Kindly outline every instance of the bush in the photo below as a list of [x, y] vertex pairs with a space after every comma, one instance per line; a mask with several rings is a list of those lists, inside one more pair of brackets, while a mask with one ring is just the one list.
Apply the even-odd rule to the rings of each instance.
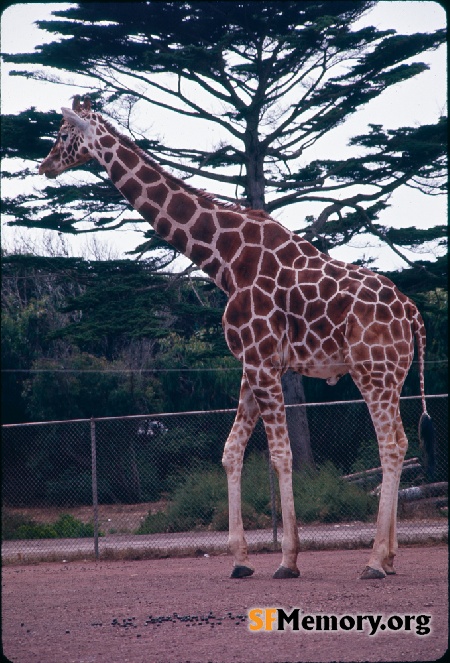
[[[199, 529], [228, 530], [228, 509], [226, 475], [221, 468], [207, 466], [191, 473], [173, 491], [166, 511], [148, 515], [139, 528], [136, 534], [147, 534], [159, 532], [175, 532]], [[293, 476], [294, 497], [297, 517], [301, 522], [339, 522], [345, 520], [364, 520], [377, 510], [377, 500], [341, 479], [338, 471], [330, 462], [317, 471], [296, 472]], [[257, 529], [271, 527], [271, 501], [267, 460], [260, 454], [252, 454], [244, 464], [242, 483], [242, 515], [245, 529]], [[278, 518], [281, 518], [278, 499]]]
[[[159, 532], [175, 532], [199, 529], [228, 530], [228, 507], [226, 475], [223, 469], [216, 466], [205, 465], [202, 469], [198, 469], [185, 476], [173, 491], [166, 511], [148, 515], [137, 531], [138, 534], [147, 534]], [[242, 510], [245, 528], [262, 528], [270, 525], [270, 498], [267, 463], [262, 457], [254, 456], [249, 459], [244, 467], [242, 493], [243, 497]], [[265, 484], [262, 479], [264, 474]]]
[[350, 473], [354, 473], [380, 466], [380, 459], [377, 440], [373, 438], [363, 440], [360, 444], [357, 455], [350, 469]]
[[227, 500], [227, 486], [224, 472], [218, 468], [205, 466], [204, 468], [190, 473], [178, 487], [174, 489], [169, 504], [165, 513], [149, 514], [139, 528], [137, 534], [146, 534], [163, 531], [170, 532], [188, 531], [194, 529], [204, 529], [211, 523], [216, 511]]
[[262, 514], [268, 517], [270, 524], [271, 514], [271, 501], [269, 475], [269, 466], [267, 458], [262, 454], [255, 454], [249, 456], [244, 462], [242, 477], [242, 498], [243, 504], [247, 504], [253, 508], [258, 514]]
[[294, 473], [293, 479], [294, 497], [297, 519], [305, 523], [318, 522], [338, 522], [348, 520], [364, 520], [377, 511], [377, 498], [368, 495], [356, 486], [352, 485], [341, 478], [338, 470], [331, 462], [327, 462], [317, 471], [305, 471]]
[[[61, 538], [85, 538], [94, 536], [94, 528], [92, 524], [87, 524], [82, 522], [68, 514], [62, 514], [55, 523], [37, 523], [31, 519], [28, 519], [23, 516], [4, 513], [2, 517], [2, 540], [40, 539]], [[103, 532], [98, 534], [103, 537]]]

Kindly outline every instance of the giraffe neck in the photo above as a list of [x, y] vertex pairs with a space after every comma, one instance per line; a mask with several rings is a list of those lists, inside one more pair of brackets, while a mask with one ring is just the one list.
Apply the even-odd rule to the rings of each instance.
[[119, 135], [114, 128], [96, 113], [96, 139], [89, 145], [90, 151], [105, 169], [113, 183], [134, 208], [151, 224], [159, 235], [207, 273], [222, 290], [230, 295], [234, 289], [234, 281], [230, 274], [230, 264], [238, 255], [247, 239], [256, 242], [261, 239], [261, 219], [266, 217], [265, 213], [221, 205], [206, 194], [190, 187], [183, 182], [168, 174], [129, 139]]

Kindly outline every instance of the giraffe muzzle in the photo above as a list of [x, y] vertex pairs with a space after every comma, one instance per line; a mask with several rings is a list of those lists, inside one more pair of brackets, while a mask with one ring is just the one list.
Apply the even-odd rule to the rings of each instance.
[[40, 175], [44, 175], [48, 178], [51, 179], [55, 179], [59, 173], [55, 170], [52, 170], [47, 164], [46, 166], [45, 162], [40, 165], [38, 170], [39, 174]]

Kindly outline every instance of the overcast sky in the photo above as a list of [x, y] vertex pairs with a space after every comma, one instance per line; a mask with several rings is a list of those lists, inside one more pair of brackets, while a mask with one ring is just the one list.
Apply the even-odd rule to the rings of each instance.
[[[394, 129], [400, 126], [414, 126], [436, 121], [439, 116], [446, 113], [446, 46], [435, 52], [425, 53], [415, 59], [430, 64], [430, 70], [385, 92], [352, 117], [352, 122], [333, 133], [333, 144], [339, 152], [331, 154], [330, 145], [320, 145], [316, 156], [338, 158], [345, 152], [349, 136], [366, 131], [368, 123], [383, 124], [385, 128]], [[371, 24], [381, 30], [392, 28], [400, 33], [429, 32], [446, 26], [445, 10], [436, 2], [381, 1], [360, 23]], [[7, 76], [11, 66], [2, 64], [1, 103], [2, 114], [17, 113], [33, 105], [41, 112], [69, 105], [75, 88]], [[31, 52], [36, 45], [53, 40], [54, 36], [37, 29], [33, 21], [49, 18], [52, 10], [66, 8], [69, 4], [18, 4], [6, 9], [2, 16], [1, 29], [2, 52]], [[381, 215], [380, 220], [383, 224], [397, 226], [430, 226], [446, 222], [447, 214], [445, 196], [431, 197], [404, 187], [392, 196], [390, 209]], [[168, 143], [179, 141], [181, 136], [187, 144], [192, 134], [191, 125], [184, 125], [180, 118], [166, 112], [152, 110], [148, 119], [148, 105], [145, 121], [136, 116], [136, 120], [156, 135], [164, 137]], [[388, 249], [381, 252], [372, 239], [367, 247], [367, 238], [354, 239], [352, 246], [341, 247], [333, 252], [333, 256], [350, 262], [363, 256], [380, 256], [375, 265], [383, 269], [400, 268], [405, 264]], [[304, 217], [310, 214], [317, 215], [323, 207], [303, 204], [289, 207], [276, 213], [276, 218], [292, 229], [302, 228]], [[137, 245], [142, 237], [135, 232], [99, 233], [100, 240], [107, 243], [119, 255]], [[201, 147], [208, 148], [218, 139], [214, 128], [205, 124], [204, 131], [196, 133], [196, 140], [200, 135], [204, 143]], [[10, 246], [14, 234], [18, 232], [27, 237], [38, 237], [40, 233], [28, 229], [16, 230], [3, 228], [2, 236]], [[87, 239], [70, 238], [72, 253], [76, 255], [83, 251]], [[36, 176], [28, 186], [39, 186], [40, 177]], [[221, 193], [220, 185], [213, 182], [214, 192]], [[10, 189], [5, 185], [3, 194], [10, 195]], [[203, 180], [200, 186], [212, 187]], [[71, 171], [70, 177], [76, 177], [76, 171]]]

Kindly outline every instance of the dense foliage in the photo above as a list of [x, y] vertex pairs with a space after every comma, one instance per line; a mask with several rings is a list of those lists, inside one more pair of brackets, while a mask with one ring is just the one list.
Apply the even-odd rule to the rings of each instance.
[[[138, 534], [185, 531], [196, 529], [228, 530], [228, 511], [226, 478], [219, 468], [210, 466], [189, 474], [175, 489], [165, 510], [148, 515], [138, 530]], [[354, 486], [344, 481], [331, 463], [327, 463], [317, 472], [306, 469], [301, 472], [294, 472], [293, 479], [294, 496], [297, 517], [300, 523], [323, 522], [337, 522], [348, 520], [367, 520], [376, 510], [376, 499]], [[267, 461], [260, 454], [249, 457], [244, 468], [242, 484], [242, 516], [245, 529], [259, 529], [271, 527], [271, 498], [267, 476]], [[277, 505], [277, 517], [281, 521], [280, 505]]]
[[[119, 261], [89, 261], [76, 258], [54, 258], [12, 254], [2, 258], [3, 285], [2, 292], [2, 363], [3, 375], [2, 406], [4, 423], [34, 420], [56, 420], [97, 416], [115, 416], [166, 411], [171, 412], [236, 407], [240, 382], [240, 365], [230, 354], [224, 340], [221, 321], [225, 299], [223, 293], [204, 280], [160, 274], [145, 262]], [[440, 288], [430, 289], [427, 281], [411, 278], [401, 272], [388, 275], [417, 302], [424, 317], [428, 332], [426, 383], [428, 393], [444, 393], [447, 389], [447, 363], [448, 317], [446, 291]], [[318, 380], [305, 380], [307, 402], [345, 399], [360, 396], [347, 375], [333, 388]], [[404, 395], [418, 394], [417, 368], [415, 364], [405, 384]], [[411, 293], [404, 287], [414, 283]]]
[[161, 411], [175, 411], [235, 406], [240, 383], [240, 365], [230, 355], [224, 340], [221, 325], [224, 296], [207, 282], [156, 273], [146, 263], [127, 261], [92, 262], [74, 258], [53, 258], [18, 255], [3, 258], [2, 325], [2, 363], [4, 379], [2, 398], [4, 422], [110, 416]]

